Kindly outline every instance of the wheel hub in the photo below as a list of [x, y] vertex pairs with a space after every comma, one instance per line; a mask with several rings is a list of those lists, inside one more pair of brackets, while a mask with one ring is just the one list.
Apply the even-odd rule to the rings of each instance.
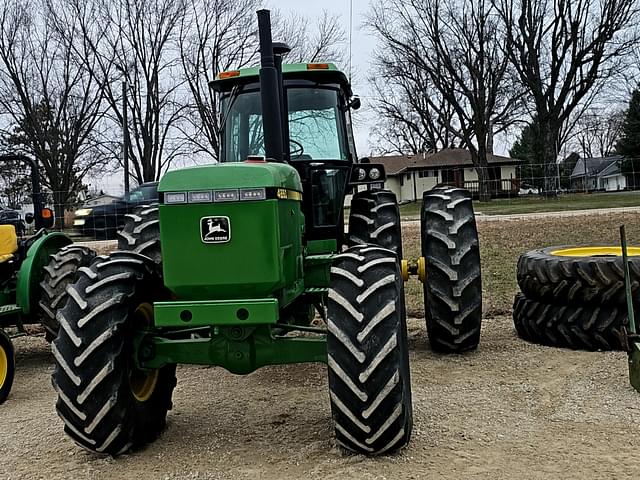
[[[622, 255], [621, 247], [617, 246], [594, 246], [592, 247], [580, 247], [566, 248], [552, 251], [550, 255], [566, 257], [579, 257], [602, 256], [612, 256], [621, 257]], [[640, 247], [629, 247], [627, 250], [629, 256], [640, 256]]]
[[8, 375], [8, 368], [9, 363], [7, 354], [4, 348], [0, 347], [0, 389], [4, 386], [6, 379]]
[[[129, 383], [132, 394], [139, 402], [144, 402], [150, 399], [155, 391], [158, 382], [159, 374], [159, 369], [147, 371], [137, 369], [133, 366], [129, 378]], [[138, 306], [134, 312], [134, 316], [136, 320], [136, 324], [149, 325], [153, 324], [153, 306], [148, 303], [143, 303]]]

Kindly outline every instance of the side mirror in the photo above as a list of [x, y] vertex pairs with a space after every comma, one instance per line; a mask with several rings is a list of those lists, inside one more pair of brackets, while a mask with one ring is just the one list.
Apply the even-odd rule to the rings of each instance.
[[25, 214], [25, 222], [28, 224], [30, 224], [34, 222], [34, 217], [33, 213], [29, 212]]
[[361, 101], [359, 97], [358, 96], [354, 96], [350, 102], [349, 101], [348, 107], [353, 110], [358, 110], [361, 106]]
[[42, 228], [50, 228], [53, 226], [54, 222], [54, 216], [53, 211], [49, 208], [43, 208], [41, 212], [42, 222]]

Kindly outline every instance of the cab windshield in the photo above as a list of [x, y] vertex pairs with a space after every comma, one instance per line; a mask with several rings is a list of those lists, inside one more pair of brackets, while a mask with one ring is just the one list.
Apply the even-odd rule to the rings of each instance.
[[[290, 160], [348, 160], [348, 147], [345, 143], [344, 126], [337, 90], [326, 88], [286, 87], [286, 98], [290, 144], [289, 143]], [[244, 161], [250, 155], [265, 156], [260, 94], [258, 90], [244, 92], [236, 96], [228, 95], [222, 98], [222, 106], [224, 131], [221, 161], [226, 162]]]

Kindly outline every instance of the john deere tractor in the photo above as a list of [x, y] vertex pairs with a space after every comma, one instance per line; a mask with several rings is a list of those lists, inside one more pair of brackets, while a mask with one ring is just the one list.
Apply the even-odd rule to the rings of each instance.
[[[403, 280], [413, 272], [426, 280], [427, 324], [433, 347], [458, 352], [477, 347], [481, 307], [477, 235], [469, 196], [459, 189], [441, 188], [425, 196], [425, 256], [415, 263], [402, 260], [399, 210], [394, 194], [381, 189], [385, 180], [384, 167], [356, 158], [350, 112], [359, 105], [344, 74], [328, 63], [282, 65], [288, 46], [272, 42], [269, 11], [258, 11], [261, 67], [220, 73], [210, 87], [221, 96], [220, 163], [169, 172], [159, 182], [159, 206], [143, 207], [128, 217], [119, 239], [120, 251], [95, 259], [89, 268], [81, 268], [78, 282], [68, 287], [69, 300], [58, 316], [62, 329], [52, 348], [57, 362], [52, 381], [58, 392], [57, 409], [67, 434], [78, 444], [95, 452], [116, 455], [154, 440], [163, 429], [176, 380], [176, 363], [218, 365], [235, 374], [247, 374], [265, 365], [324, 361], [328, 366], [329, 397], [337, 442], [349, 450], [370, 455], [396, 451], [408, 443], [413, 427]], [[352, 194], [349, 230], [345, 233], [343, 213], [347, 194]]]
[[[27, 215], [26, 222], [35, 224], [35, 232], [32, 236], [19, 238], [14, 225], [0, 225], [0, 405], [7, 399], [13, 383], [15, 371], [14, 351], [11, 337], [25, 335], [25, 324], [43, 324], [47, 339], [52, 340], [56, 335], [59, 327], [56, 317], [56, 310], [66, 302], [67, 294], [65, 287], [77, 279], [78, 268], [88, 265], [95, 255], [90, 249], [72, 244], [71, 240], [62, 233], [45, 231], [53, 225], [53, 212], [48, 208], [44, 208], [41, 196], [37, 161], [22, 155], [0, 155], [0, 161], [25, 162], [31, 166], [32, 190], [34, 213]], [[9, 336], [8, 330], [15, 332]]]

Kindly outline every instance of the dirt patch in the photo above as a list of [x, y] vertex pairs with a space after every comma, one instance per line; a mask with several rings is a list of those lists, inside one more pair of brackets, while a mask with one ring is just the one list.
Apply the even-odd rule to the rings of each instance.
[[97, 478], [174, 479], [253, 479], [312, 478], [335, 479], [474, 478], [573, 479], [634, 477], [640, 468], [640, 438], [633, 433], [640, 429], [640, 396], [627, 384], [625, 355], [621, 353], [590, 353], [551, 349], [525, 343], [516, 337], [509, 316], [486, 319], [480, 351], [465, 356], [439, 356], [428, 349], [422, 320], [409, 321], [415, 427], [410, 447], [395, 456], [371, 459], [342, 452], [333, 439], [326, 385], [326, 368], [320, 364], [265, 368], [245, 377], [234, 376], [219, 368], [181, 366], [168, 428], [159, 440], [142, 451], [116, 459], [97, 457], [80, 449], [63, 434], [61, 422], [54, 413], [55, 394], [50, 383], [53, 360], [47, 343], [39, 337], [17, 339], [18, 374], [12, 395], [0, 409], [0, 479], [93, 479]]

